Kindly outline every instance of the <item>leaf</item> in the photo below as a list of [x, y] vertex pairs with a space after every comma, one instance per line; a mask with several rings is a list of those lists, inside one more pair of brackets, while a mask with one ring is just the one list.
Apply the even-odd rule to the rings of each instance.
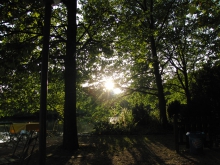
[[10, 17], [12, 17], [12, 15], [10, 11], [8, 13], [9, 18]]
[[40, 15], [40, 14], [36, 12], [32, 15], [35, 17], [39, 17]]
[[196, 11], [197, 10], [195, 6], [191, 6], [189, 9], [189, 13], [192, 14], [194, 14]]
[[149, 63], [149, 68], [153, 68], [153, 64], [151, 63]]

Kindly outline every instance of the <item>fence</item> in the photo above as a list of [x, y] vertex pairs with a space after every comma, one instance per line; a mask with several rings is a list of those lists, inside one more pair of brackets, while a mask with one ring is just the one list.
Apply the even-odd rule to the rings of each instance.
[[187, 132], [204, 132], [205, 137], [204, 138], [204, 147], [209, 147], [209, 148], [213, 147], [213, 143], [215, 142], [217, 146], [218, 144], [218, 138], [220, 134], [220, 125], [219, 123], [220, 121], [215, 118], [211, 117], [194, 117], [184, 118], [180, 119], [179, 116], [175, 115], [174, 118], [174, 128], [175, 144], [175, 148], [176, 152], [179, 152], [179, 145], [185, 145], [187, 149], [188, 147], [189, 149], [189, 139], [186, 135]]

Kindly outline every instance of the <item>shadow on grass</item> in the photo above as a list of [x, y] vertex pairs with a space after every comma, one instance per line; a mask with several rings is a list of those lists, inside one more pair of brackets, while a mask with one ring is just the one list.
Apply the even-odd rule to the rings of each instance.
[[151, 150], [151, 146], [149, 146], [150, 142], [149, 139], [144, 136], [143, 136], [137, 135], [139, 136], [107, 136], [101, 137], [97, 147], [102, 148], [103, 148], [103, 143], [105, 148], [106, 146], [105, 153], [112, 159], [111, 163], [114, 164], [118, 164], [116, 163], [123, 164], [165, 164], [165, 162], [157, 155]]
[[[197, 165], [202, 164], [220, 164], [220, 149], [204, 149], [204, 155], [191, 155], [188, 150], [182, 150], [180, 154], [177, 154], [174, 149], [174, 144], [173, 135], [144, 135], [146, 136], [139, 135], [135, 136], [135, 135], [124, 136], [120, 135], [112, 135], [106, 136], [102, 135], [100, 136], [85, 136], [79, 137], [79, 142], [80, 148], [76, 151], [69, 151], [63, 150], [61, 146], [61, 141], [59, 144], [53, 145], [47, 148], [47, 159], [46, 164], [61, 165], [102, 165], [146, 165], [152, 165], [157, 164], [161, 165], [170, 164], [174, 165], [179, 164], [193, 164]], [[38, 164], [39, 153], [35, 153], [30, 163], [32, 165]]]
[[[157, 164], [163, 165], [165, 162], [151, 150], [151, 148], [146, 144], [151, 142], [146, 137], [142, 136], [121, 136], [119, 135], [113, 136], [95, 136], [79, 137], [79, 142], [80, 148], [76, 151], [69, 151], [63, 150], [60, 145], [54, 145], [47, 148], [47, 157], [46, 164], [61, 165], [73, 164], [86, 165], [106, 165], [123, 164], [121, 165]], [[39, 154], [37, 151], [32, 157], [30, 165], [38, 164], [38, 160]]]
[[[108, 165], [121, 164], [125, 165], [132, 164], [165, 164], [165, 162], [153, 151], [151, 149], [152, 146], [147, 145], [150, 144], [150, 140], [147, 138], [143, 136], [122, 136], [118, 135], [114, 136], [109, 135], [111, 136], [100, 136], [84, 137], [80, 137], [80, 148], [75, 154], [74, 158], [72, 158], [76, 160], [67, 160], [70, 162], [77, 164], [90, 164], [94, 165], [98, 164], [102, 165]], [[79, 155], [78, 157], [76, 156]], [[79, 157], [82, 156], [81, 158]]]

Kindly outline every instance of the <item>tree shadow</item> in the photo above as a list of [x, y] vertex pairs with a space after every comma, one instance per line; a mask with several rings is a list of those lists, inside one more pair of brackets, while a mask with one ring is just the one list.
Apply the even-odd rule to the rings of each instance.
[[168, 148], [171, 151], [175, 152], [176, 157], [182, 158], [185, 162], [192, 164], [198, 165], [209, 164], [220, 164], [220, 149], [219, 147], [207, 148], [203, 148], [203, 151], [200, 155], [199, 151], [198, 154], [194, 154], [190, 153], [190, 148], [186, 148], [186, 145], [180, 145], [179, 153], [176, 153], [175, 150], [174, 135], [172, 134], [168, 135], [152, 136], [148, 136], [149, 139], [154, 143], [159, 143], [163, 146]]
[[[175, 165], [176, 164], [220, 164], [220, 149], [204, 149], [204, 155], [193, 155], [189, 153], [189, 150], [181, 149], [181, 151], [178, 155], [175, 151], [173, 135], [131, 135], [127, 136], [121, 135], [103, 135], [99, 136], [93, 135], [95, 136], [83, 136], [79, 137], [79, 144], [80, 148], [76, 151], [68, 151], [63, 149], [61, 145], [61, 141], [57, 144], [47, 147], [47, 155], [46, 164], [61, 165], [73, 164], [86, 165], [113, 165], [117, 164], [130, 165], [161, 164], [159, 165], [171, 164]], [[35, 152], [32, 157], [30, 164], [33, 165], [38, 164], [39, 153]]]
[[[95, 136], [79, 137], [79, 144], [80, 148], [76, 151], [67, 151], [62, 149], [62, 146], [51, 146], [47, 148], [47, 160], [46, 164], [60, 165], [63, 164], [78, 164], [82, 165], [86, 164], [97, 165], [104, 165], [123, 164], [127, 165], [132, 164], [160, 164], [162, 165], [166, 163], [158, 156], [150, 150], [149, 146], [145, 145], [144, 142], [145, 138], [138, 136], [121, 136], [119, 135], [113, 136]], [[35, 153], [32, 157], [37, 157], [39, 153]], [[38, 162], [32, 160], [32, 165]]]
[[[165, 164], [164, 161], [153, 152], [151, 150], [148, 145], [144, 145], [145, 139], [144, 137], [136, 136], [124, 136], [118, 135], [110, 136], [112, 135], [108, 136], [103, 136], [91, 137], [83, 140], [83, 141], [87, 141], [89, 144], [93, 144], [94, 148], [95, 146], [96, 151], [93, 150], [90, 154], [94, 154], [92, 155], [94, 156], [86, 159], [89, 160], [91, 164], [95, 164], [94, 162], [101, 164], [109, 165], [114, 164]], [[98, 158], [98, 163], [97, 161]]]

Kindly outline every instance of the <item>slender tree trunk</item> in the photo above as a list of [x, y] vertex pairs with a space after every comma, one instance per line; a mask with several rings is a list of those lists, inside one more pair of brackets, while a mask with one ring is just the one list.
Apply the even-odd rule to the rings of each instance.
[[185, 94], [187, 101], [187, 108], [185, 113], [187, 114], [185, 115], [189, 115], [189, 111], [190, 112], [192, 107], [191, 94], [189, 87], [189, 83], [187, 71], [185, 66], [184, 68], [184, 74], [183, 72], [184, 76], [185, 88], [183, 86], [184, 92], [185, 90]]
[[151, 41], [151, 46], [153, 61], [154, 74], [156, 79], [156, 83], [158, 92], [159, 105], [160, 115], [160, 119], [164, 127], [166, 127], [167, 123], [166, 108], [166, 103], [165, 99], [163, 86], [162, 81], [161, 75], [159, 69], [159, 63], [156, 50], [155, 40], [153, 36], [150, 37]]
[[183, 90], [185, 90], [185, 94], [187, 99], [187, 104], [191, 104], [191, 94], [189, 88], [189, 84], [187, 72], [184, 73], [185, 89]]
[[46, 163], [46, 123], [47, 103], [47, 96], [48, 76], [48, 68], [49, 50], [50, 30], [51, 10], [52, 10], [51, 6], [51, 2], [48, 0], [46, 1], [45, 2], [45, 7], [44, 26], [44, 37], [43, 42], [42, 59], [41, 78], [41, 86], [40, 105], [40, 125], [39, 144], [39, 149], [40, 153], [39, 158], [39, 164], [41, 165], [45, 165]]
[[[158, 91], [159, 106], [160, 114], [160, 119], [164, 127], [168, 126], [167, 125], [166, 107], [166, 103], [165, 99], [163, 86], [160, 72], [159, 67], [159, 63], [157, 54], [156, 47], [155, 39], [153, 35], [151, 35], [150, 38], [151, 47], [153, 62], [154, 74], [156, 79], [156, 83]], [[151, 12], [150, 19], [150, 28], [152, 31], [153, 32], [155, 30], [154, 27], [153, 8], [153, 0], [151, 0], [150, 7], [150, 14]]]
[[182, 77], [178, 74], [178, 70], [177, 72], [177, 76], [180, 83], [185, 93], [185, 94], [187, 101], [187, 107], [186, 112], [183, 113], [188, 114], [191, 108], [191, 93], [189, 87], [189, 82], [187, 70], [187, 66], [184, 54], [181, 58], [182, 60], [183, 69], [182, 73], [184, 76], [182, 80]]
[[65, 62], [65, 95], [64, 116], [64, 126], [63, 143], [63, 147], [66, 149], [72, 150], [74, 149], [78, 149], [79, 146], [78, 141], [77, 130], [76, 109], [76, 81], [77, 77], [76, 72], [77, 74], [76, 67], [76, 35], [77, 31], [76, 22], [76, 18], [77, 0], [67, 0], [65, 4], [66, 4], [67, 10], [67, 17], [68, 21], [67, 32], [66, 55]]

